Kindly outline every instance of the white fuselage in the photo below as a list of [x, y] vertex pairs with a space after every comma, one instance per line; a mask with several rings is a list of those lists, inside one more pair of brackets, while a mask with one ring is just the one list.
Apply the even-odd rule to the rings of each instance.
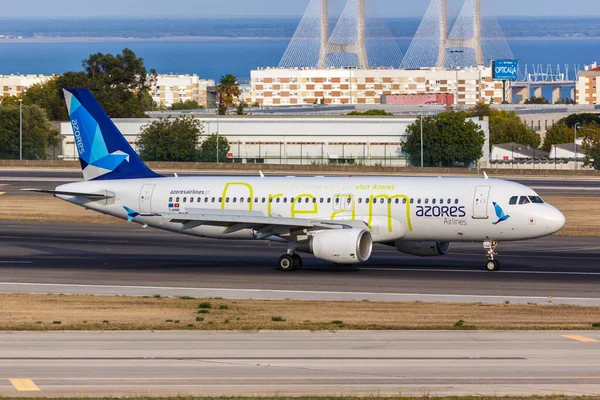
[[[91, 200], [81, 197], [58, 195], [62, 199], [105, 214], [127, 219], [127, 207], [147, 216], [139, 216], [133, 220], [156, 228], [198, 236], [226, 239], [254, 239], [256, 234], [249, 228], [230, 233], [224, 233], [226, 226], [202, 225], [188, 229], [164, 216], [148, 216], [152, 213], [174, 214], [240, 211], [258, 211], [265, 215], [314, 220], [343, 220], [363, 221], [372, 233], [374, 242], [385, 243], [401, 240], [413, 241], [457, 242], [494, 240], [501, 241], [513, 241], [537, 238], [553, 234], [564, 226], [565, 220], [560, 211], [548, 204], [531, 203], [510, 205], [508, 201], [515, 196], [538, 196], [532, 189], [516, 183], [494, 179], [464, 178], [395, 177], [375, 176], [371, 177], [177, 177], [145, 179], [92, 181], [62, 185], [56, 190], [72, 192], [99, 193], [115, 196], [107, 200]], [[493, 202], [499, 204], [508, 218], [499, 221]]]

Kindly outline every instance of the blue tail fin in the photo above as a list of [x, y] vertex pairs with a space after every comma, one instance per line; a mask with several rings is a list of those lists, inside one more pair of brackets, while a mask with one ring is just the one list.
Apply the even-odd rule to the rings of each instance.
[[145, 165], [95, 99], [88, 89], [65, 89], [64, 94], [74, 135], [74, 140], [79, 156], [85, 180], [102, 180], [149, 178], [161, 177]]

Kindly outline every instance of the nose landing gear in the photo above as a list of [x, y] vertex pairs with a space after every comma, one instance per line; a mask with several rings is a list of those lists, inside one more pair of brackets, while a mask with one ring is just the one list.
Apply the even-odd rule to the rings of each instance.
[[496, 272], [500, 270], [500, 261], [494, 258], [497, 254], [495, 250], [499, 243], [499, 242], [491, 240], [493, 241], [486, 241], [482, 244], [487, 254], [488, 260], [486, 264], [486, 269], [491, 272]]

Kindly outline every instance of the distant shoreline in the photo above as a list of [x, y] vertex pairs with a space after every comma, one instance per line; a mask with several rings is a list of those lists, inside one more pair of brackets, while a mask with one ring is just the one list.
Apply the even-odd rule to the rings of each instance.
[[[207, 36], [169, 36], [165, 37], [144, 38], [136, 37], [43, 37], [21, 38], [0, 38], [0, 44], [18, 44], [27, 43], [34, 44], [57, 43], [90, 43], [113, 42], [117, 43], [122, 42], [195, 42], [218, 41], [279, 41], [290, 40], [290, 37], [229, 37]], [[513, 41], [522, 41], [526, 40], [535, 41], [550, 41], [554, 40], [558, 41], [569, 40], [599, 40], [600, 36], [588, 37], [546, 37], [507, 37], [506, 40]], [[413, 39], [410, 37], [396, 37], [395, 40], [408, 40]]]

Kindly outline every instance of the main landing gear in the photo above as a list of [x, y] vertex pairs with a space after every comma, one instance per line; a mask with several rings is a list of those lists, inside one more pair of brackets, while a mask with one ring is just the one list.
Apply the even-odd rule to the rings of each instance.
[[495, 250], [499, 243], [499, 242], [491, 240], [493, 241], [487, 241], [482, 244], [487, 254], [488, 260], [486, 264], [486, 269], [491, 272], [496, 272], [500, 270], [500, 262], [493, 257], [498, 254], [495, 251]]
[[286, 254], [282, 255], [279, 259], [279, 269], [285, 272], [296, 271], [301, 269], [303, 264], [302, 258], [298, 254], [294, 253], [292, 254]]

